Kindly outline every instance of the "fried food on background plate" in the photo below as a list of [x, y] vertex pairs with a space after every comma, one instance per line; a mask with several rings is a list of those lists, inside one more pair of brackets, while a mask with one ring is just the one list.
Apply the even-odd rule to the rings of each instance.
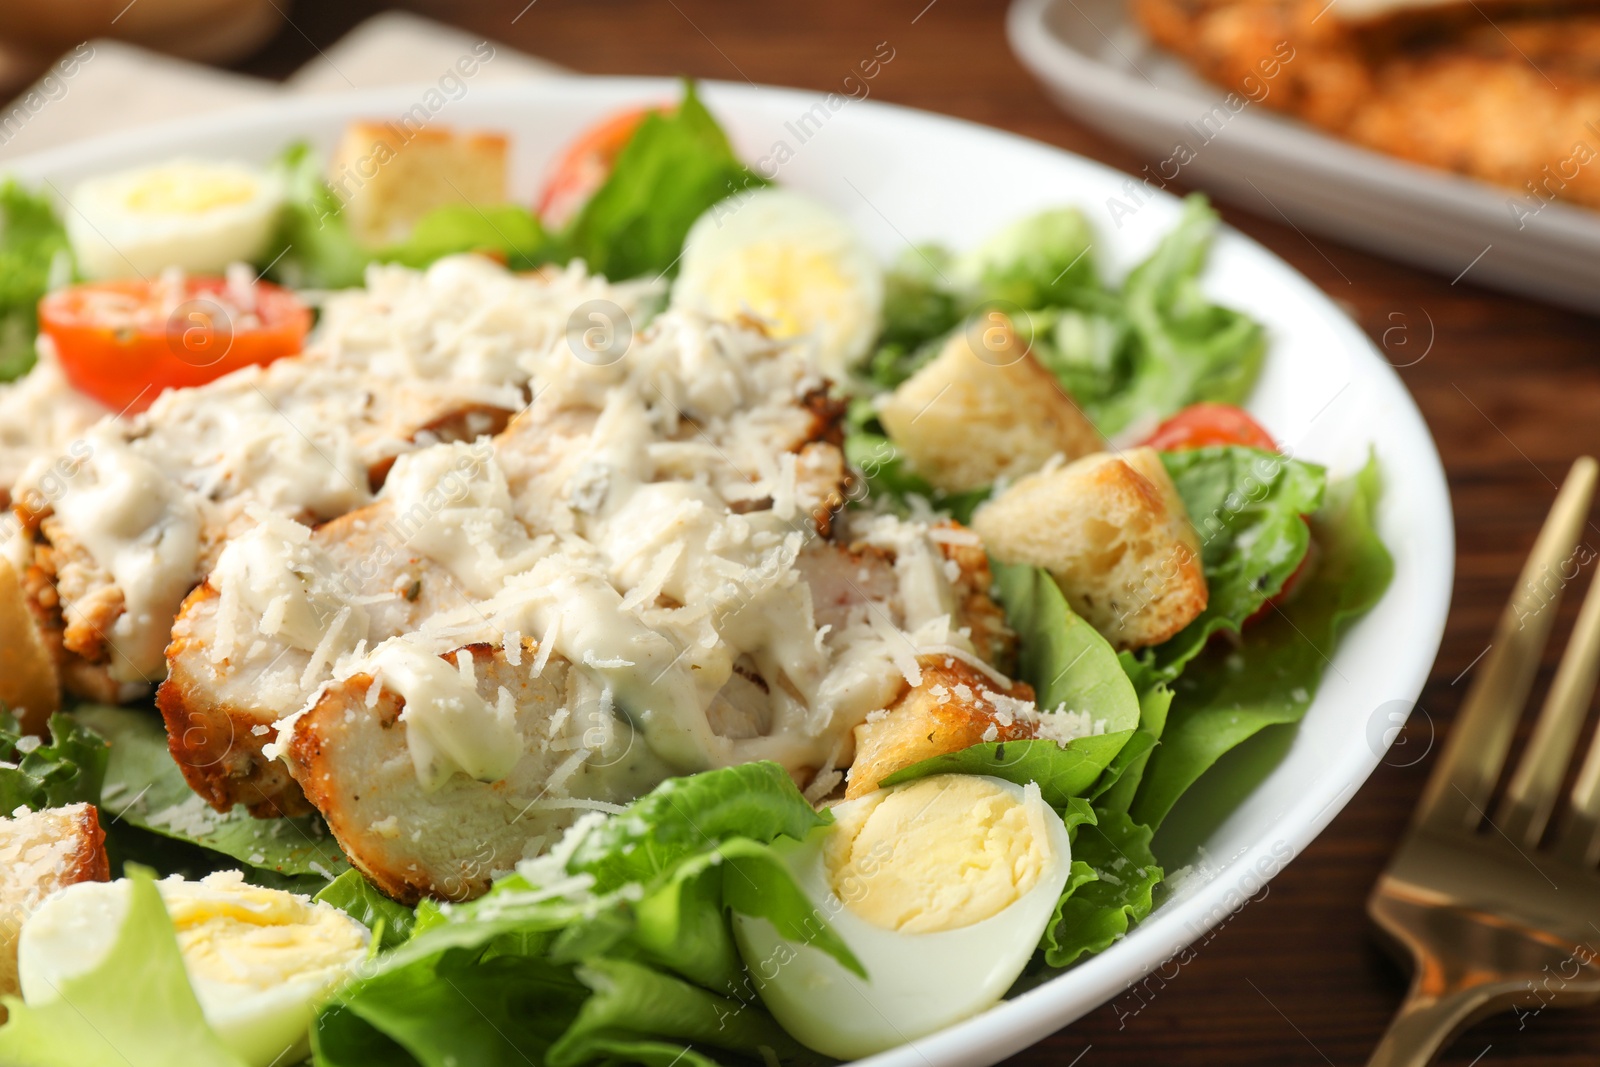
[[1591, 6], [1506, 3], [1467, 6], [1453, 2], [1398, 10], [1356, 0], [1130, 0], [1134, 15], [1160, 46], [1185, 58], [1207, 79], [1364, 146], [1409, 161], [1501, 185], [1519, 194], [1512, 215], [1535, 211], [1551, 198], [1600, 207], [1600, 167], [1591, 165], [1600, 155], [1600, 11]]

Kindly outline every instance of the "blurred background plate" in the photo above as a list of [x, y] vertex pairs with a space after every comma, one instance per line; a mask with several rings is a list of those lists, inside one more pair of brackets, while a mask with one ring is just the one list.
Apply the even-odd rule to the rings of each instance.
[[[1228, 93], [1191, 73], [1180, 60], [1155, 48], [1127, 13], [1121, 0], [1015, 0], [1007, 18], [1012, 49], [1065, 111], [1147, 156], [1153, 184], [1165, 178], [1222, 195], [1265, 216], [1459, 278], [1470, 269], [1473, 281], [1590, 312], [1600, 312], [1600, 213], [1552, 203], [1521, 223], [1508, 205], [1523, 202], [1514, 191], [1391, 158], [1343, 141], [1254, 104], [1210, 122], [1199, 137], [1195, 132]], [[1180, 142], [1195, 150], [1173, 179], [1170, 160]], [[1116, 223], [1118, 209], [1100, 204], [1100, 221]]]

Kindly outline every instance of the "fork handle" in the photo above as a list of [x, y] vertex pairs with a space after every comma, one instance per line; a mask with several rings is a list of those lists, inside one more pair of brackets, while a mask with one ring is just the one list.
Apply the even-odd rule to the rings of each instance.
[[1427, 1067], [1454, 1037], [1488, 1008], [1493, 997], [1493, 988], [1483, 985], [1449, 989], [1435, 994], [1422, 989], [1423, 981], [1415, 981], [1405, 1000], [1368, 1062], [1368, 1067]]

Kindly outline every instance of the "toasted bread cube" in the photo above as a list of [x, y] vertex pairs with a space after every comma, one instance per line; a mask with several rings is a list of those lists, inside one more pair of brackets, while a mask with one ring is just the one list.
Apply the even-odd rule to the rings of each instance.
[[16, 715], [23, 733], [42, 736], [49, 717], [60, 705], [60, 685], [54, 659], [46, 646], [27, 603], [19, 576], [10, 563], [0, 559], [0, 706]]
[[[109, 880], [109, 865], [96, 809], [87, 803], [33, 812], [20, 809], [11, 817], [0, 817], [0, 994], [18, 996], [17, 944], [23, 922], [44, 899], [61, 888], [80, 882]], [[5, 1020], [5, 1009], [0, 1006], [0, 1023]]]
[[1023, 478], [977, 512], [972, 524], [993, 556], [1003, 562], [1033, 564], [1052, 574], [1074, 610], [1120, 650], [1156, 645], [1177, 633], [1205, 609], [1209, 594], [1201, 567], [1200, 545], [1176, 489], [1155, 451], [1142, 447], [1118, 454], [1099, 454]]
[[885, 712], [876, 714], [854, 730], [856, 750], [847, 778], [846, 799], [852, 799], [873, 791], [888, 775], [926, 759], [961, 750], [986, 741], [1008, 741], [1035, 736], [1036, 723], [1007, 707], [1021, 701], [1031, 706], [1034, 696], [1031, 686], [1020, 682], [1001, 690], [988, 675], [961, 661], [937, 655], [918, 657], [922, 675], [918, 686], [908, 687]]
[[507, 140], [503, 135], [487, 133], [459, 133], [444, 127], [426, 127], [404, 115], [398, 122], [357, 121], [347, 127], [330, 167], [329, 183], [344, 205], [344, 216], [357, 240], [368, 247], [378, 247], [405, 239], [419, 218], [444, 205], [465, 203], [481, 207], [506, 203], [507, 167]]
[[954, 334], [938, 356], [895, 390], [882, 404], [878, 413], [889, 434], [914, 470], [938, 488], [952, 493], [978, 489], [1037, 470], [1058, 453], [1070, 461], [1103, 450], [1102, 437], [1055, 378], [1030, 353], [1007, 320], [987, 331], [983, 352], [974, 351], [969, 329]]

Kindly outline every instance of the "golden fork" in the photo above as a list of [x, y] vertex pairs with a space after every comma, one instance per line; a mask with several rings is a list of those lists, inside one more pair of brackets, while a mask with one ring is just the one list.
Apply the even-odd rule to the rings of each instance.
[[1459, 1032], [1483, 1017], [1520, 1006], [1583, 1005], [1600, 1001], [1600, 737], [1591, 745], [1570, 795], [1570, 807], [1552, 842], [1544, 842], [1564, 775], [1595, 688], [1600, 652], [1600, 581], [1593, 581], [1527, 746], [1491, 819], [1487, 810], [1540, 660], [1563, 588], [1595, 553], [1579, 543], [1596, 485], [1596, 461], [1583, 456], [1569, 472], [1523, 570], [1401, 845], [1367, 901], [1369, 915], [1415, 967], [1407, 998], [1369, 1062], [1369, 1067], [1425, 1067]]

